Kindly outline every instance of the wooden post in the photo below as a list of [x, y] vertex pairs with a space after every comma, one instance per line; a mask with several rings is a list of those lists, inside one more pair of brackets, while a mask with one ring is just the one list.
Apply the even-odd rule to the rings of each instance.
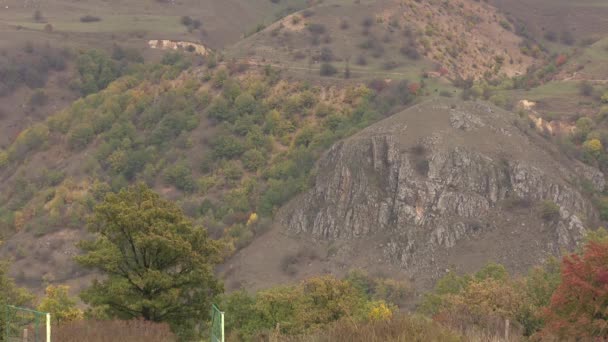
[[505, 324], [505, 341], [509, 341], [510, 324], [510, 320], [508, 319], [506, 319]]
[[26, 327], [23, 331], [23, 342], [28, 342], [28, 330]]

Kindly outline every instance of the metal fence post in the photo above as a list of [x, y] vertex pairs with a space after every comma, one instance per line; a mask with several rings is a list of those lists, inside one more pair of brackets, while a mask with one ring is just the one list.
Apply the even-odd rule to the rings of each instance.
[[46, 342], [51, 342], [51, 317], [50, 313], [47, 313], [46, 316]]

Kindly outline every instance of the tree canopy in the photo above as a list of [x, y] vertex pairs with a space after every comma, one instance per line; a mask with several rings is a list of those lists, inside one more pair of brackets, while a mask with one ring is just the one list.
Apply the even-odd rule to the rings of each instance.
[[142, 183], [106, 196], [105, 200], [95, 208], [88, 227], [95, 235], [94, 239], [81, 242], [80, 247], [85, 251], [84, 255], [77, 257], [77, 261], [85, 267], [103, 272], [106, 277], [102, 280], [95, 280], [91, 287], [81, 293], [82, 300], [93, 307], [102, 308], [109, 316], [126, 319], [137, 318], [158, 322], [168, 322], [178, 334], [187, 334], [193, 331], [193, 327], [208, 316], [211, 299], [223, 290], [222, 284], [214, 277], [213, 268], [220, 260], [220, 247], [218, 243], [208, 238], [206, 230], [193, 225], [176, 205], [163, 199]]

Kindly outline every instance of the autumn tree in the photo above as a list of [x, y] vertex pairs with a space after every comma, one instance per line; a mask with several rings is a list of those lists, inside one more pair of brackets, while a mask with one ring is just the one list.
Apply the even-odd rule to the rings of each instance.
[[81, 319], [83, 315], [82, 311], [77, 308], [75, 299], [70, 297], [68, 293], [70, 287], [66, 286], [57, 286], [49, 285], [45, 291], [45, 295], [38, 307], [38, 311], [46, 312], [50, 313], [54, 323], [65, 323]]
[[75, 259], [84, 267], [101, 271], [107, 277], [93, 282], [92, 286], [81, 293], [81, 298], [94, 308], [102, 308], [108, 316], [124, 319], [141, 318], [149, 321], [170, 323], [175, 332], [186, 338], [192, 336], [195, 325], [208, 318], [211, 299], [222, 291], [222, 284], [214, 277], [213, 268], [220, 260], [220, 247], [218, 243], [208, 238], [206, 230], [193, 225], [176, 205], [163, 199], [142, 183], [122, 190], [116, 194], [108, 194], [104, 201], [96, 207], [89, 223], [89, 230], [96, 235], [93, 240], [83, 241], [79, 244], [85, 253]]
[[546, 326], [541, 332], [542, 336], [549, 338], [556, 338], [560, 340], [581, 340], [604, 339], [608, 338], [608, 240], [588, 242], [581, 254], [573, 254], [564, 258], [562, 264], [561, 283], [553, 295], [549, 306], [545, 312]]

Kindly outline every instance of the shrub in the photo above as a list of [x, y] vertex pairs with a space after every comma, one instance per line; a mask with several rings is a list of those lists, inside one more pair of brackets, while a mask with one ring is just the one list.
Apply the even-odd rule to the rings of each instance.
[[48, 97], [45, 92], [41, 89], [36, 89], [30, 98], [30, 105], [35, 106], [41, 106], [45, 105], [48, 101]]
[[333, 61], [334, 57], [333, 52], [330, 47], [323, 47], [320, 54], [320, 60], [324, 62], [329, 62]]
[[331, 76], [335, 75], [338, 71], [336, 67], [329, 63], [322, 63], [320, 69], [320, 75], [323, 76]]
[[81, 124], [71, 129], [68, 135], [68, 144], [71, 149], [76, 150], [80, 150], [85, 148], [93, 139], [95, 135], [93, 128], [90, 124]]
[[594, 88], [592, 84], [591, 83], [587, 81], [584, 81], [579, 84], [579, 93], [584, 96], [592, 96], [594, 92]]
[[33, 20], [36, 22], [42, 22], [44, 21], [44, 17], [41, 11], [42, 10], [36, 9], [33, 15]]
[[183, 191], [190, 192], [194, 192], [196, 189], [196, 184], [192, 176], [192, 170], [186, 162], [180, 162], [166, 170], [164, 176], [166, 181], [170, 184]]
[[263, 167], [266, 163], [266, 158], [265, 154], [258, 150], [249, 150], [244, 153], [242, 159], [243, 165], [246, 170], [254, 172]]
[[241, 155], [245, 151], [245, 147], [243, 143], [237, 138], [233, 136], [227, 135], [221, 135], [213, 141], [212, 146], [213, 150], [213, 154], [216, 159], [220, 159], [225, 158], [230, 159], [235, 158]]
[[243, 171], [237, 162], [233, 161], [224, 163], [222, 167], [221, 172], [225, 178], [227, 185], [235, 185], [243, 176]]
[[558, 34], [554, 31], [550, 30], [544, 34], [544, 38], [549, 41], [552, 42], [556, 42], [558, 38]]
[[311, 9], [307, 9], [301, 12], [302, 16], [302, 17], [307, 18], [311, 17], [315, 14], [314, 11], [310, 10]]
[[606, 286], [608, 275], [606, 271], [606, 265], [608, 246], [606, 241], [589, 241], [580, 254], [574, 254], [564, 257], [561, 270], [562, 282], [552, 295], [550, 305], [544, 313], [544, 317], [548, 323], [539, 336], [544, 340], [585, 340], [589, 341], [596, 340], [605, 340], [608, 336], [608, 332], [605, 328], [608, 320], [605, 314], [598, 312], [604, 308], [608, 298], [608, 292]]
[[548, 200], [546, 200], [541, 203], [540, 208], [541, 218], [546, 221], [549, 222], [554, 222], [558, 220], [559, 218], [560, 212], [560, 208], [555, 202]]
[[326, 30], [325, 26], [321, 24], [312, 23], [307, 26], [308, 31], [312, 33], [314, 35], [321, 35], [325, 33], [326, 31]]
[[372, 26], [374, 24], [374, 20], [373, 18], [368, 16], [363, 19], [361, 24], [364, 28], [368, 28]]
[[39, 123], [31, 127], [20, 133], [15, 141], [8, 150], [9, 160], [20, 158], [24, 158], [26, 153], [28, 152], [44, 146], [48, 142], [49, 130], [47, 126]]
[[192, 19], [190, 16], [182, 16], [180, 20], [180, 23], [185, 26], [189, 26], [191, 25], [193, 20]]
[[101, 21], [101, 18], [96, 16], [89, 15], [85, 15], [80, 18], [80, 21], [83, 23], [97, 22]]
[[420, 54], [417, 49], [413, 46], [409, 45], [405, 46], [403, 46], [400, 50], [401, 53], [405, 56], [409, 58], [409, 59], [416, 60], [420, 59]]
[[568, 45], [572, 45], [577, 41], [572, 33], [572, 32], [566, 30], [561, 33], [560, 39], [563, 44]]
[[356, 64], [362, 66], [367, 65], [367, 61], [364, 55], [359, 55], [356, 60]]

